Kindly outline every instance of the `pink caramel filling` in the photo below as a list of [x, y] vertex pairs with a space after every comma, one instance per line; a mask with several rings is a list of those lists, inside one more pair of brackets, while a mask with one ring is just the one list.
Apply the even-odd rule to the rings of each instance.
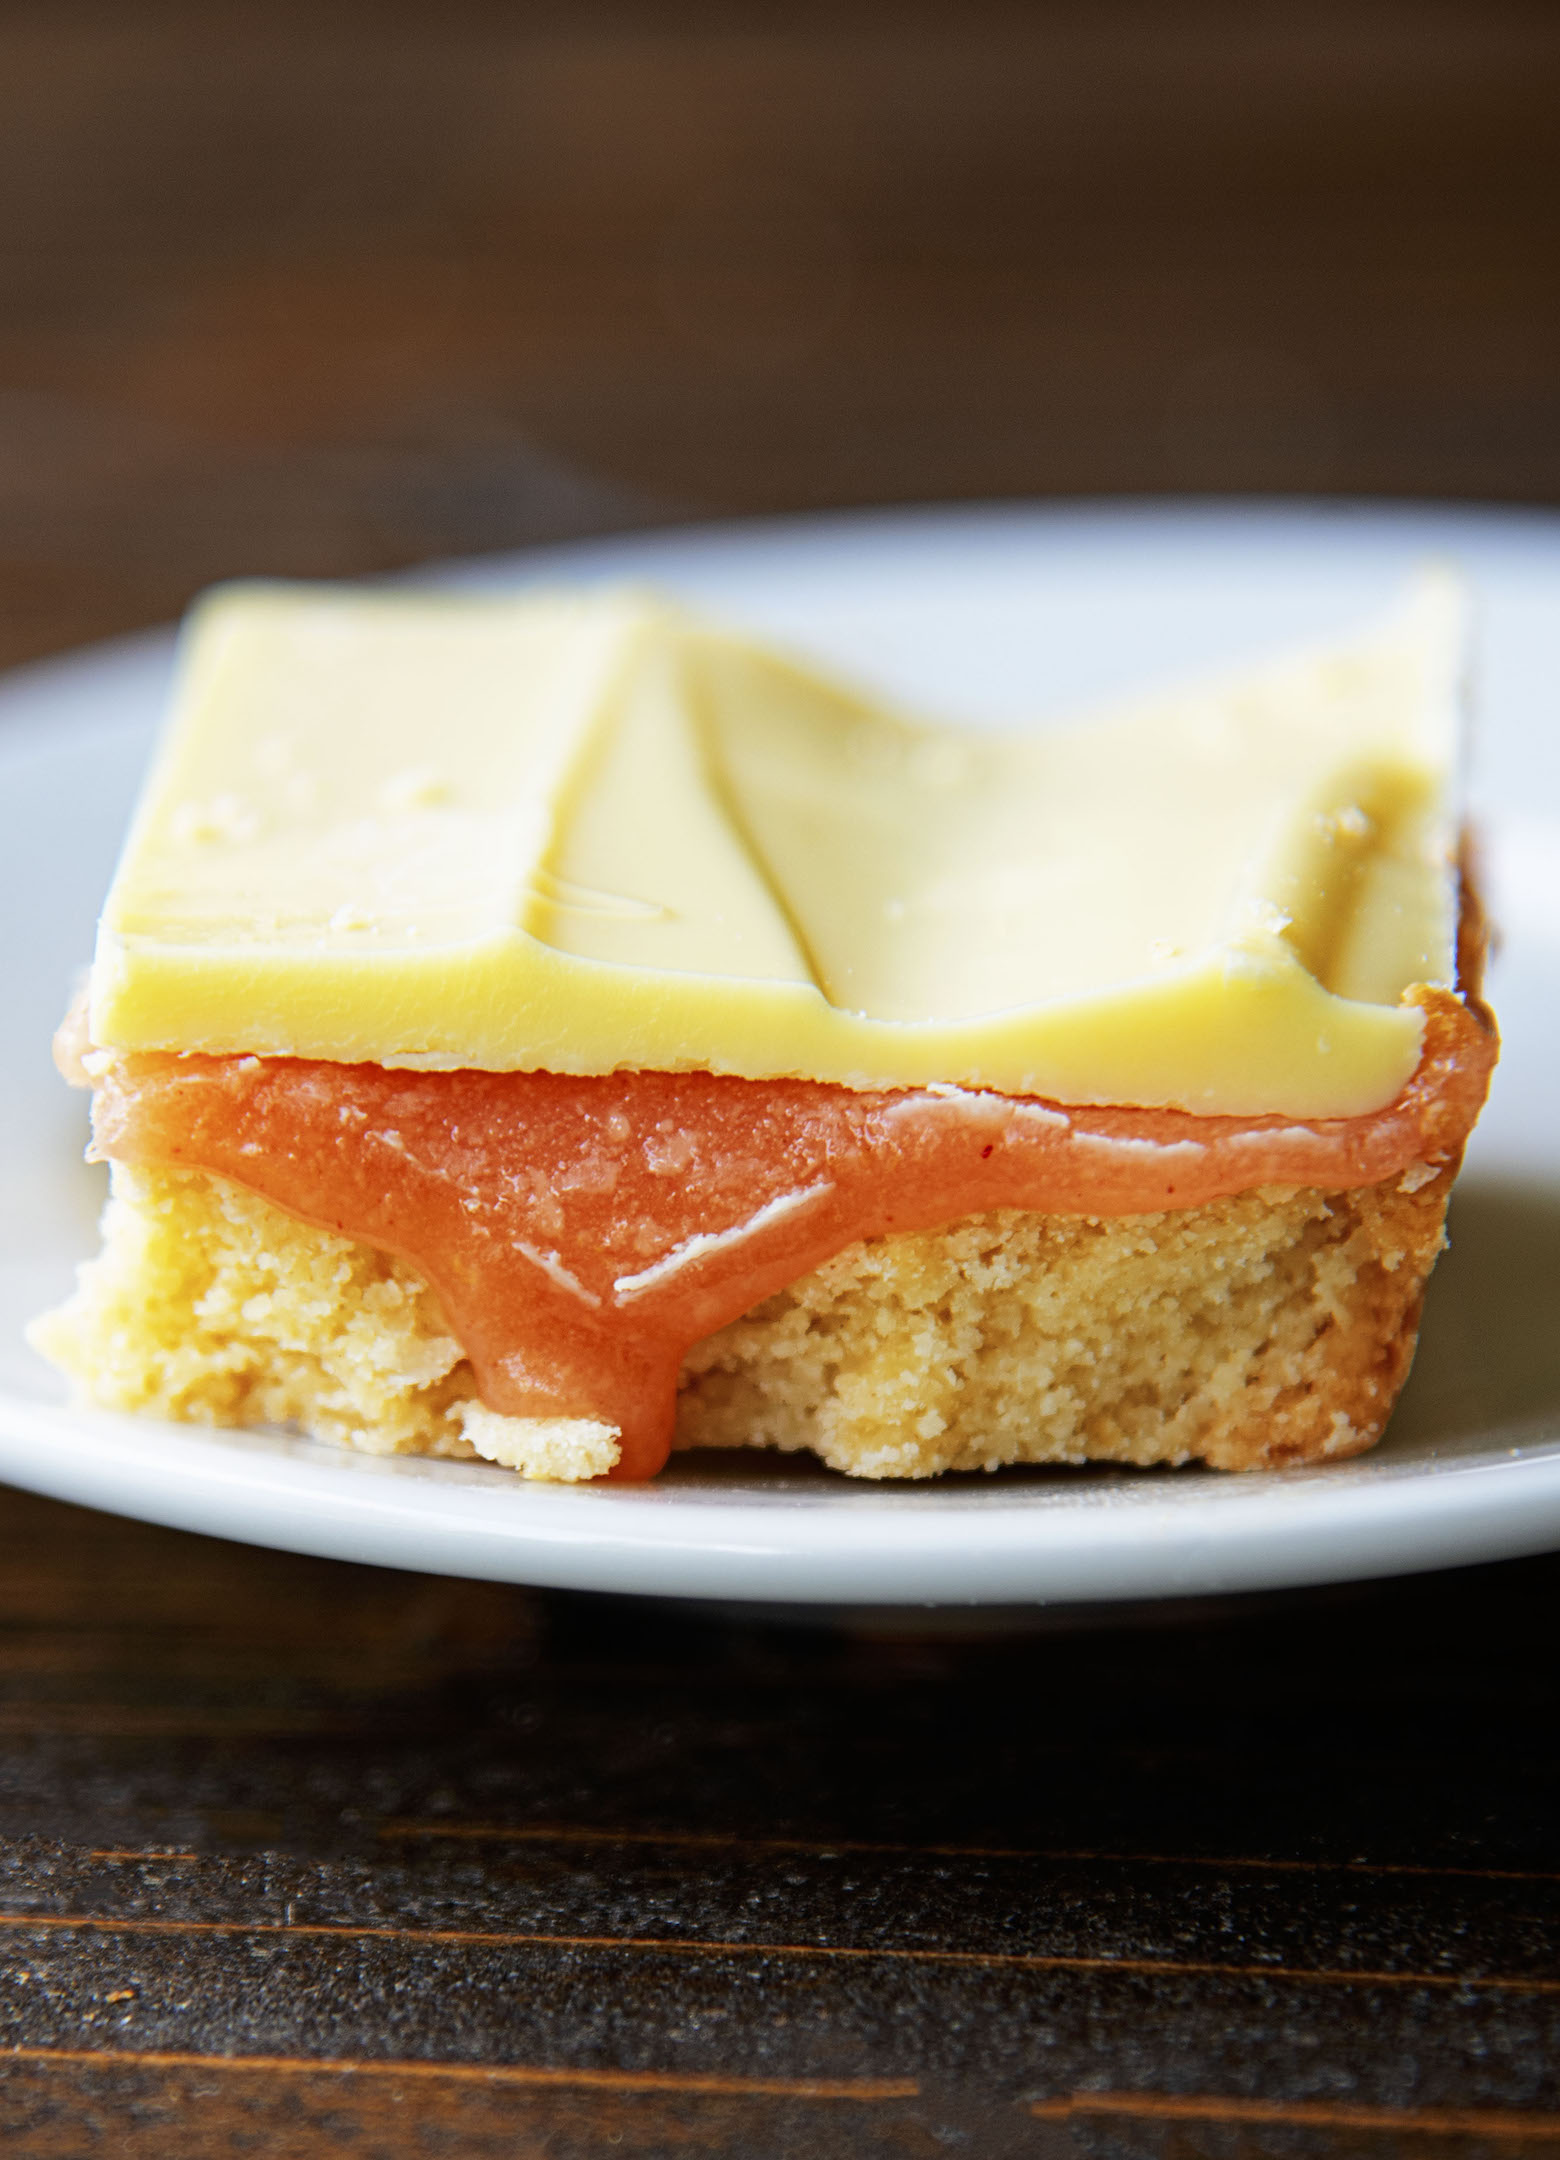
[[670, 1452], [679, 1366], [689, 1347], [859, 1239], [932, 1228], [994, 1208], [1101, 1217], [1189, 1207], [1266, 1184], [1337, 1190], [1405, 1177], [1420, 1183], [1456, 1163], [1485, 1096], [1496, 1044], [1478, 1011], [1447, 991], [1418, 991], [1426, 1026], [1421, 1064], [1397, 1100], [1373, 1115], [1308, 1123], [1127, 1108], [1075, 1108], [954, 1088], [860, 1093], [835, 1085], [648, 1071], [582, 1078], [539, 1073], [415, 1072], [277, 1058], [146, 1055], [115, 1057], [97, 1080], [96, 1152], [125, 1162], [185, 1166], [231, 1179], [305, 1222], [405, 1257], [433, 1284], [489, 1409], [516, 1416], [596, 1417], [621, 1430], [620, 1479], [650, 1477]]

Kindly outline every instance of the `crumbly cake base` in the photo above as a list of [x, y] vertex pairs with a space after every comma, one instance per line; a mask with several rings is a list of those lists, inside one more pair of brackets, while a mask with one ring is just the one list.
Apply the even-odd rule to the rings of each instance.
[[[692, 1350], [683, 1368], [678, 1446], [808, 1449], [854, 1476], [911, 1478], [1018, 1463], [1106, 1461], [1258, 1468], [1358, 1453], [1377, 1438], [1410, 1364], [1425, 1280], [1442, 1241], [1450, 1170], [1337, 1194], [1272, 1186], [1180, 1212], [1099, 1219], [998, 1211], [933, 1231], [859, 1242]], [[196, 1171], [114, 1166], [101, 1255], [84, 1266], [75, 1297], [34, 1325], [32, 1340], [97, 1405], [219, 1425], [283, 1424], [373, 1452], [485, 1457], [533, 1477], [571, 1480], [601, 1475], [617, 1458], [615, 1430], [590, 1420], [518, 1420], [487, 1411], [431, 1289], [408, 1263], [302, 1223], [234, 1184]]]
[[1224, 1469], [1262, 1468], [1357, 1453], [1377, 1440], [1412, 1360], [1425, 1281], [1443, 1243], [1449, 1172], [1417, 1187], [1365, 1187], [1338, 1194], [1269, 1186], [1184, 1211], [1104, 1219], [997, 1212], [926, 1233], [859, 1243], [694, 1349], [685, 1363], [679, 1443], [810, 1448], [835, 1468], [864, 1477], [918, 1477], [1018, 1463], [1110, 1461], [1142, 1465], [1202, 1461]]

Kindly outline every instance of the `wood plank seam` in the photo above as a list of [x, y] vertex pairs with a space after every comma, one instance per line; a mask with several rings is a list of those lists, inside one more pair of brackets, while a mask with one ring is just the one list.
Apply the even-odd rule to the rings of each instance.
[[409, 1944], [458, 1944], [475, 1947], [529, 1948], [733, 1957], [873, 1961], [997, 1969], [1115, 1972], [1160, 1976], [1225, 1977], [1353, 1986], [1425, 1987], [1560, 1996], [1560, 1978], [1291, 1967], [1274, 1964], [1010, 1952], [985, 1952], [916, 1948], [549, 1934], [517, 1931], [411, 1928], [338, 1922], [254, 1921], [62, 1914], [0, 1913], [0, 1929], [22, 1932], [71, 1932], [381, 1940]]
[[874, 2102], [918, 2097], [919, 2084], [909, 2079], [814, 2079], [748, 2078], [705, 2074], [434, 2061], [414, 2059], [318, 2058], [299, 2056], [210, 2054], [192, 2051], [57, 2048], [19, 2044], [0, 2051], [0, 2059], [52, 2065], [118, 2066], [214, 2072], [444, 2079], [472, 2083], [781, 2098], [804, 2100]]
[[1438, 2135], [1473, 2135], [1560, 2142], [1560, 2116], [1478, 2108], [1389, 2108], [1326, 2102], [1288, 2102], [1205, 2095], [1085, 2092], [1030, 2104], [1029, 2114], [1041, 2120], [1061, 2120], [1090, 2115], [1153, 2119], [1227, 2121], [1392, 2131], [1415, 2130]]
[[202, 1856], [194, 1851], [183, 1849], [158, 1850], [154, 1849], [89, 1848], [84, 1855], [85, 1860], [99, 1862], [159, 1864], [197, 1862]]
[[1167, 1854], [1080, 1849], [1017, 1848], [964, 1845], [897, 1843], [862, 1840], [753, 1837], [741, 1833], [620, 1830], [565, 1826], [452, 1825], [393, 1820], [378, 1827], [380, 1841], [467, 1840], [480, 1842], [612, 1844], [768, 1851], [828, 1857], [839, 1854], [1157, 1866], [1264, 1872], [1332, 1873], [1560, 1884], [1560, 1872], [1381, 1862]]

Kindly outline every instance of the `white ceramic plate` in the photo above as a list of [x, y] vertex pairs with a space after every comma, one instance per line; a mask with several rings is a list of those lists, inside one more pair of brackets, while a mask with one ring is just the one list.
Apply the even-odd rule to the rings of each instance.
[[767, 1457], [685, 1458], [650, 1488], [529, 1486], [488, 1467], [372, 1458], [262, 1434], [231, 1436], [66, 1408], [58, 1382], [21, 1341], [24, 1319], [61, 1295], [93, 1240], [99, 1176], [79, 1164], [85, 1111], [52, 1076], [47, 1039], [80, 963], [168, 678], [170, 639], [159, 634], [21, 672], [0, 687], [0, 1474], [36, 1490], [169, 1524], [320, 1554], [520, 1582], [722, 1599], [883, 1604], [1086, 1601], [1299, 1584], [1472, 1561], [1560, 1546], [1560, 1138], [1552, 1108], [1560, 1062], [1560, 518], [1321, 509], [1128, 509], [898, 514], [641, 537], [441, 572], [464, 581], [643, 579], [801, 647], [926, 707], [980, 718], [1026, 715], [1238, 658], [1357, 622], [1428, 555], [1454, 558], [1472, 579], [1481, 611], [1474, 805], [1485, 826], [1505, 943], [1494, 976], [1507, 1050], [1455, 1209], [1453, 1253], [1437, 1277], [1416, 1378], [1382, 1449], [1353, 1465], [1233, 1479], [1200, 1472], [1012, 1472], [907, 1489], [864, 1485]]

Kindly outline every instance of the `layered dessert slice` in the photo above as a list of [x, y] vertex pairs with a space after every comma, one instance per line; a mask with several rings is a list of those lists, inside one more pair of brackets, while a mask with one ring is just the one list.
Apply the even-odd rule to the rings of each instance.
[[1463, 602], [1450, 580], [1428, 576], [1392, 617], [1350, 641], [1059, 727], [973, 732], [915, 721], [641, 595], [446, 598], [253, 586], [208, 599], [188, 628], [174, 711], [105, 909], [88, 999], [65, 1032], [63, 1062], [95, 1091], [95, 1146], [114, 1166], [103, 1253], [34, 1338], [95, 1402], [217, 1422], [280, 1422], [369, 1448], [481, 1455], [535, 1476], [647, 1476], [676, 1444], [812, 1448], [839, 1469], [875, 1476], [1085, 1458], [1254, 1467], [1355, 1452], [1377, 1438], [1406, 1371], [1450, 1185], [1494, 1063], [1476, 904], [1458, 874], [1454, 811]]

